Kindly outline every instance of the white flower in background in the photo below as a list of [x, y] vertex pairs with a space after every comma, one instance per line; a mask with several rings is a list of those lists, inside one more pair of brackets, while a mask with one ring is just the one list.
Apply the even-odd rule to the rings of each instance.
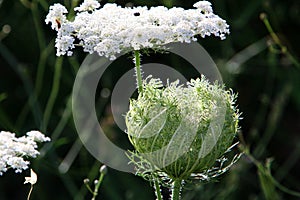
[[[105, 56], [111, 59], [115, 59], [117, 53], [150, 48], [153, 49], [164, 49], [166, 44], [174, 42], [184, 42], [188, 43], [197, 40], [197, 36], [204, 37], [213, 35], [225, 40], [225, 35], [229, 33], [229, 27], [225, 20], [214, 14], [210, 2], [204, 1], [200, 1], [194, 4], [195, 9], [186, 9], [176, 7], [169, 9], [163, 6], [153, 7], [149, 9], [146, 7], [127, 7], [123, 8], [115, 4], [107, 3], [101, 9], [99, 2], [95, 0], [85, 0], [80, 6], [74, 9], [77, 13], [73, 21], [68, 21], [64, 14], [68, 12], [62, 5], [58, 4], [52, 5], [45, 21], [52, 24], [52, 29], [57, 31], [56, 45], [57, 51], [57, 56], [66, 54], [71, 55], [75, 45], [82, 46], [84, 51], [90, 53], [96, 52], [101, 56]], [[75, 40], [79, 42], [74, 44]]]
[[17, 138], [14, 133], [9, 132], [5, 131], [1, 131], [0, 134], [0, 176], [10, 168], [14, 169], [17, 174], [27, 169], [30, 162], [24, 159], [29, 157], [34, 158], [40, 153], [35, 149], [38, 147], [37, 142], [45, 142], [50, 141], [50, 138], [45, 136], [38, 131], [33, 131], [27, 132], [26, 136], [24, 136]]
[[27, 132], [26, 135], [34, 141], [39, 142], [45, 142], [50, 141], [50, 138], [45, 136], [45, 135], [38, 131], [34, 130], [33, 131]]
[[29, 183], [32, 185], [34, 185], [37, 181], [37, 175], [31, 168], [30, 170], [31, 174], [30, 172], [30, 177], [25, 177], [25, 181], [24, 184]]

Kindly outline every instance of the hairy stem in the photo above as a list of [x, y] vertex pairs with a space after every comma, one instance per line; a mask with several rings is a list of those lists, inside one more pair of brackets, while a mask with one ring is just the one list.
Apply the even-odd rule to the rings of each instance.
[[182, 180], [180, 179], [175, 179], [173, 184], [172, 193], [172, 198], [170, 199], [175, 200], [180, 200], [180, 195], [182, 184], [181, 186]]
[[140, 54], [138, 50], [136, 50], [135, 52], [134, 50], [135, 59], [135, 63], [136, 77], [138, 92], [141, 93], [143, 89], [142, 82], [142, 76], [140, 62]]
[[158, 200], [162, 200], [162, 196], [159, 184], [157, 180], [154, 181], [155, 192], [157, 199]]

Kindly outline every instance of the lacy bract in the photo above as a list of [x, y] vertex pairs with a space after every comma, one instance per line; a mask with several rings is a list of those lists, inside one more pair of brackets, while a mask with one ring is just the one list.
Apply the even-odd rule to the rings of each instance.
[[144, 90], [139, 95], [137, 100], [132, 99], [130, 102], [130, 108], [126, 116], [127, 133], [128, 133], [130, 140], [137, 152], [139, 157], [146, 160], [154, 169], [158, 169], [166, 173], [171, 178], [187, 179], [193, 173], [200, 173], [212, 167], [215, 163], [217, 159], [221, 157], [232, 144], [232, 142], [237, 132], [239, 116], [238, 112], [234, 105], [236, 96], [230, 91], [225, 90], [224, 87], [216, 83], [211, 85], [202, 75], [201, 79], [191, 80], [186, 86], [180, 85], [178, 81], [171, 83], [164, 87], [159, 79], [152, 79], [144, 81]]
[[101, 56], [105, 56], [111, 59], [115, 59], [117, 53], [148, 48], [153, 49], [162, 49], [164, 45], [173, 42], [188, 42], [195, 41], [197, 35], [202, 37], [214, 35], [223, 39], [229, 32], [228, 26], [225, 20], [214, 14], [210, 2], [204, 1], [200, 1], [194, 4], [195, 9], [190, 9], [186, 10], [178, 7], [168, 8], [161, 6], [148, 8], [146, 7], [127, 7], [123, 8], [115, 4], [107, 3], [101, 9], [99, 3], [95, 0], [85, 0], [80, 6], [74, 9], [77, 13], [73, 21], [69, 21], [66, 16], [68, 12], [66, 8], [58, 3], [50, 7], [50, 11], [45, 20], [47, 24], [51, 23], [52, 29], [57, 31], [56, 45], [57, 51], [57, 56], [66, 54], [70, 56], [75, 46], [82, 46], [85, 52], [91, 53], [96, 52]]

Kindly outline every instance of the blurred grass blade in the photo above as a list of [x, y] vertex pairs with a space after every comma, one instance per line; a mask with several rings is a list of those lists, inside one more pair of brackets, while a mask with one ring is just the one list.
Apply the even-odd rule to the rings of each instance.
[[31, 81], [27, 73], [26, 72], [26, 68], [20, 64], [16, 58], [15, 57], [4, 44], [0, 42], [0, 54], [4, 59], [12, 68], [19, 76], [23, 83], [26, 92], [29, 98], [29, 104], [31, 108], [35, 122], [37, 126], [42, 123], [41, 122], [42, 116], [40, 108], [35, 94], [34, 93], [33, 86]]
[[273, 181], [273, 178], [270, 172], [270, 166], [271, 160], [268, 160], [265, 167], [260, 162], [257, 166], [258, 170], [258, 174], [262, 190], [266, 200], [279, 200], [280, 198], [277, 192], [276, 191], [276, 187]]
[[58, 57], [56, 60], [55, 66], [55, 70], [53, 80], [51, 92], [46, 106], [44, 114], [44, 118], [42, 126], [42, 130], [46, 132], [47, 128], [53, 109], [53, 107], [57, 97], [60, 85], [61, 71], [63, 61], [63, 57]]

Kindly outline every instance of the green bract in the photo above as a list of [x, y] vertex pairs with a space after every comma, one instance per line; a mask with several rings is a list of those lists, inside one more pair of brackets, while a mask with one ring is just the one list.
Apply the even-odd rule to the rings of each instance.
[[132, 99], [130, 102], [130, 108], [126, 116], [127, 133], [132, 144], [140, 157], [153, 166], [158, 169], [166, 173], [171, 179], [186, 179], [193, 173], [200, 173], [210, 168], [215, 164], [216, 160], [222, 156], [231, 145], [237, 131], [238, 127], [239, 114], [234, 105], [235, 101], [235, 95], [230, 91], [225, 90], [223, 86], [217, 83], [211, 84], [202, 75], [201, 79], [192, 80], [185, 86], [179, 85], [179, 81], [169, 83], [164, 88], [160, 79], [153, 79], [149, 78], [144, 81], [142, 94], [140, 93], [137, 100]]

